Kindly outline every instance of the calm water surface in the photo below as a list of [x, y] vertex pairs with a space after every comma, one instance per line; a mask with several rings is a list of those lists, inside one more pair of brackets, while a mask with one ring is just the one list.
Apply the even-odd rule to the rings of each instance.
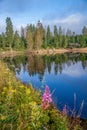
[[76, 113], [76, 115], [80, 114], [81, 116], [81, 118], [87, 119], [87, 54], [81, 54], [77, 53], [79, 54], [68, 54], [49, 56], [29, 56], [31, 55], [26, 56], [22, 56], [14, 57], [13, 59], [7, 58], [4, 59], [8, 64], [10, 68], [11, 69], [15, 71], [15, 73], [16, 77], [26, 84], [32, 83], [33, 87], [42, 91], [44, 90], [44, 86], [47, 85], [49, 86], [51, 91], [53, 100], [56, 106], [62, 111], [63, 108], [65, 104], [66, 104], [70, 114], [72, 113], [73, 109], [75, 109]]

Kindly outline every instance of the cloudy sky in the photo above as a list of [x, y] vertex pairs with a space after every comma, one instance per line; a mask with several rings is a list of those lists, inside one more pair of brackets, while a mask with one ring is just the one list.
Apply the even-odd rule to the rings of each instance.
[[21, 25], [24, 26], [25, 26], [30, 23], [32, 23], [36, 24], [38, 20], [41, 20], [44, 25], [45, 25], [49, 24], [51, 27], [56, 24], [58, 27], [61, 26], [66, 29], [66, 28], [70, 28], [71, 30], [76, 32], [77, 33], [81, 33], [81, 30], [84, 25], [86, 25], [87, 27], [87, 0], [0, 0], [0, 32], [4, 31], [5, 25], [5, 21], [6, 17], [11, 17], [11, 19], [15, 28], [19, 29]]

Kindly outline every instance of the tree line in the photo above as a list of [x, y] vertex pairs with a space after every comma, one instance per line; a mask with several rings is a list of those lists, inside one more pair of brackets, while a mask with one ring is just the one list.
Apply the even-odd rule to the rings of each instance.
[[21, 27], [21, 33], [19, 36], [18, 30], [14, 31], [12, 22], [10, 17], [7, 17], [6, 20], [6, 28], [4, 33], [3, 31], [1, 35], [0, 36], [0, 48], [4, 49], [5, 50], [10, 49], [14, 49], [18, 50], [27, 48], [28, 49], [38, 49], [45, 48], [43, 49], [50, 48], [64, 48], [83, 47], [87, 47], [87, 29], [85, 25], [82, 30], [82, 34], [78, 35], [74, 33], [76, 32], [71, 32], [70, 28], [69, 30], [68, 28], [65, 34], [65, 32], [60, 25], [59, 29], [55, 24], [54, 27], [53, 31], [51, 31], [50, 26], [44, 27], [40, 21], [39, 20], [36, 26], [32, 24], [27, 25], [26, 28]]

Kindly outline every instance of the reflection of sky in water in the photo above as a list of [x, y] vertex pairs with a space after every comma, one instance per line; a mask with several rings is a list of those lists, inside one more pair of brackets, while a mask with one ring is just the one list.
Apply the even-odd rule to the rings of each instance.
[[84, 99], [84, 107], [82, 111], [81, 117], [86, 118], [87, 118], [87, 66], [84, 70], [81, 62], [76, 62], [78, 63], [72, 64], [69, 66], [66, 64], [64, 64], [64, 68], [62, 69], [62, 73], [60, 73], [58, 72], [55, 76], [54, 66], [56, 65], [52, 64], [51, 66], [51, 70], [50, 75], [47, 68], [46, 69], [43, 78], [42, 82], [40, 79], [40, 75], [38, 73], [32, 76], [30, 76], [28, 71], [26, 69], [25, 71], [22, 65], [21, 66], [21, 70], [18, 75], [17, 71], [16, 73], [16, 77], [20, 79], [25, 83], [27, 83], [31, 82], [35, 88], [39, 88], [38, 87], [41, 89], [42, 84], [45, 85], [47, 84], [50, 88], [51, 92], [55, 91], [54, 92], [52, 96], [57, 107], [58, 107], [61, 111], [65, 103], [66, 104], [67, 104], [70, 110], [74, 108], [74, 93], [76, 93], [76, 104], [77, 112], [79, 111], [81, 104], [81, 103]]

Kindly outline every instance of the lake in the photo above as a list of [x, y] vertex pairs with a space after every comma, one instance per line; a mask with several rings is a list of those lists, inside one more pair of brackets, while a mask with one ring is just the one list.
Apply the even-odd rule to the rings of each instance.
[[7, 63], [11, 70], [12, 70], [15, 72], [15, 76], [24, 83], [27, 84], [32, 84], [34, 88], [39, 90], [42, 92], [44, 91], [45, 85], [48, 85], [52, 94], [52, 97], [55, 105], [58, 109], [62, 111], [64, 106], [65, 105], [66, 105], [70, 115], [76, 116], [80, 115], [81, 118], [86, 119], [87, 119], [87, 54], [73, 53], [68, 53], [70, 54], [61, 54], [46, 56], [33, 56], [29, 55], [25, 56], [18, 56], [11, 58], [4, 58], [3, 60]]

